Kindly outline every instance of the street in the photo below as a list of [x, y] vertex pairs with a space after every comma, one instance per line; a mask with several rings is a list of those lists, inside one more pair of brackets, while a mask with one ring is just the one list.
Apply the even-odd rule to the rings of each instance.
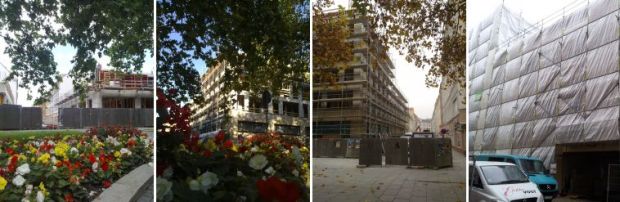
[[462, 154], [452, 151], [454, 167], [435, 170], [431, 169], [407, 169], [406, 166], [389, 165], [381, 167], [379, 166], [373, 166], [365, 168], [357, 168], [358, 163], [358, 159], [329, 158], [313, 158], [313, 201], [429, 201], [442, 201], [446, 202], [459, 201], [465, 201], [465, 158]]

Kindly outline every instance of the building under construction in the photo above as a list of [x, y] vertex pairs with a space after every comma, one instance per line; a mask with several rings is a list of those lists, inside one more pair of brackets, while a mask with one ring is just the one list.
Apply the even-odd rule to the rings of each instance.
[[43, 124], [54, 125], [59, 125], [59, 109], [66, 108], [92, 108], [96, 109], [107, 108], [144, 109], [150, 109], [154, 108], [153, 102], [154, 88], [154, 79], [152, 75], [142, 74], [130, 74], [109, 70], [104, 70], [98, 64], [93, 81], [88, 85], [88, 90], [82, 99], [79, 94], [72, 89], [56, 90], [51, 97], [49, 102], [43, 105]]
[[576, 1], [539, 22], [530, 24], [503, 6], [470, 33], [468, 54], [469, 86], [469, 145], [474, 154], [487, 153], [515, 154], [540, 158], [558, 181], [561, 194], [577, 195], [603, 201], [611, 198], [613, 193], [620, 194], [620, 160], [619, 107], [620, 103], [619, 80], [619, 44], [620, 23], [619, 0], [599, 0], [595, 1]]
[[6, 79], [10, 73], [10, 69], [1, 63], [0, 64], [0, 105], [3, 104], [12, 104], [16, 103], [16, 99], [15, 95], [17, 88], [17, 82], [13, 80], [6, 81]]
[[[263, 106], [261, 95], [247, 91], [223, 93], [222, 90], [224, 84], [223, 79], [226, 70], [231, 68], [229, 63], [225, 62], [221, 62], [210, 68], [201, 78], [202, 92], [206, 102], [202, 105], [192, 105], [192, 114], [190, 118], [192, 128], [201, 133], [212, 133], [224, 129], [228, 130], [234, 135], [241, 135], [262, 134], [270, 132], [276, 132], [284, 135], [303, 136], [309, 136], [310, 131], [308, 119], [309, 115], [309, 106], [308, 104], [310, 87], [308, 83], [296, 83], [280, 90], [277, 97], [273, 97], [267, 107]], [[227, 113], [222, 106], [226, 104], [229, 104]]]
[[353, 45], [353, 58], [344, 72], [338, 72], [338, 79], [334, 84], [327, 81], [314, 80], [313, 85], [313, 137], [335, 137], [342, 138], [384, 135], [403, 135], [408, 129], [409, 115], [407, 109], [407, 101], [394, 83], [394, 66], [388, 54], [388, 49], [379, 43], [369, 26], [369, 22], [367, 18], [358, 14], [350, 14], [348, 18], [351, 36], [348, 41]]

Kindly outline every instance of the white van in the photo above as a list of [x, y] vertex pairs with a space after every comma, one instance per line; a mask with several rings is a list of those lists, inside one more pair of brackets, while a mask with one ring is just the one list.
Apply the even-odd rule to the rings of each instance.
[[479, 161], [469, 161], [470, 182], [469, 183], [469, 201], [476, 202], [482, 201], [489, 202], [494, 202], [498, 201], [505, 202], [544, 202], [543, 196], [535, 184], [529, 181], [528, 176], [523, 173], [517, 166], [511, 163], [501, 162]]

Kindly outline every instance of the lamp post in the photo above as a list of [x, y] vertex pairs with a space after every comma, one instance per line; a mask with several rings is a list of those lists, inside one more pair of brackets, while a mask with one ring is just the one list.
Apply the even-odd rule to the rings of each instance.
[[265, 112], [265, 119], [267, 127], [267, 133], [269, 126], [268, 109], [268, 105], [271, 103], [272, 99], [271, 93], [267, 90], [264, 90], [262, 94], [262, 104], [264, 108]]

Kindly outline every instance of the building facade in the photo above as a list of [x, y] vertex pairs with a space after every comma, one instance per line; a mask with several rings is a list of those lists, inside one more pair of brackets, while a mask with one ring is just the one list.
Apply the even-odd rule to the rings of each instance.
[[611, 173], [618, 173], [620, 160], [619, 112], [620, 108], [619, 74], [620, 6], [618, 1], [598, 0], [594, 1], [581, 1], [571, 5], [572, 9], [555, 11], [555, 17], [544, 19], [533, 25], [520, 23], [518, 15], [503, 7], [487, 18], [471, 33], [469, 41], [469, 121], [470, 149], [473, 154], [490, 153], [522, 155], [541, 159], [548, 170], [556, 177], [561, 194], [584, 196], [593, 201], [605, 201], [610, 182], [614, 182]]
[[10, 73], [10, 71], [8, 67], [1, 63], [0, 64], [0, 104], [14, 104], [16, 103], [17, 81], [5, 81], [6, 77], [7, 78]]
[[80, 95], [72, 89], [65, 89], [65, 91], [56, 90], [52, 95], [48, 103], [41, 105], [43, 112], [43, 124], [58, 125], [58, 108], [145, 108], [150, 109], [154, 108], [153, 100], [154, 92], [154, 79], [152, 75], [142, 74], [128, 74], [107, 70], [103, 70], [100, 65], [96, 69], [93, 81], [90, 85], [89, 89], [86, 93], [84, 99], [80, 99]]
[[[223, 129], [228, 131], [235, 135], [246, 135], [276, 132], [284, 135], [309, 136], [310, 132], [308, 119], [309, 115], [309, 84], [305, 83], [300, 83], [281, 90], [278, 96], [274, 96], [266, 109], [262, 104], [261, 94], [244, 91], [239, 92], [221, 93], [224, 83], [222, 79], [226, 70], [230, 68], [228, 62], [222, 62], [208, 69], [206, 73], [201, 77], [202, 91], [206, 102], [201, 106], [192, 105], [191, 127], [202, 133], [211, 133]], [[222, 106], [223, 104], [230, 105], [227, 113]]]
[[415, 110], [413, 107], [409, 107], [408, 110], [409, 117], [408, 130], [409, 133], [414, 132], [423, 132], [421, 125], [421, 120], [417, 115], [415, 112]]
[[435, 103], [436, 109], [439, 108], [439, 111], [434, 111], [439, 114], [436, 118], [436, 133], [440, 133], [441, 129], [446, 129], [448, 131], [445, 137], [450, 138], [454, 149], [465, 154], [466, 140], [465, 134], [466, 132], [466, 119], [465, 92], [463, 88], [458, 84], [447, 85], [447, 84], [444, 80], [440, 86], [437, 102]]
[[391, 135], [398, 136], [402, 135], [408, 130], [409, 116], [407, 110], [407, 101], [394, 83], [394, 66], [388, 54], [387, 49], [379, 44], [369, 27], [368, 18], [357, 14], [350, 14], [349, 19], [350, 38], [348, 40], [353, 46], [353, 58], [344, 72], [338, 72], [339, 77], [335, 84], [324, 81], [314, 80], [313, 85], [313, 137], [336, 137], [340, 138], [373, 136], [380, 135]]

